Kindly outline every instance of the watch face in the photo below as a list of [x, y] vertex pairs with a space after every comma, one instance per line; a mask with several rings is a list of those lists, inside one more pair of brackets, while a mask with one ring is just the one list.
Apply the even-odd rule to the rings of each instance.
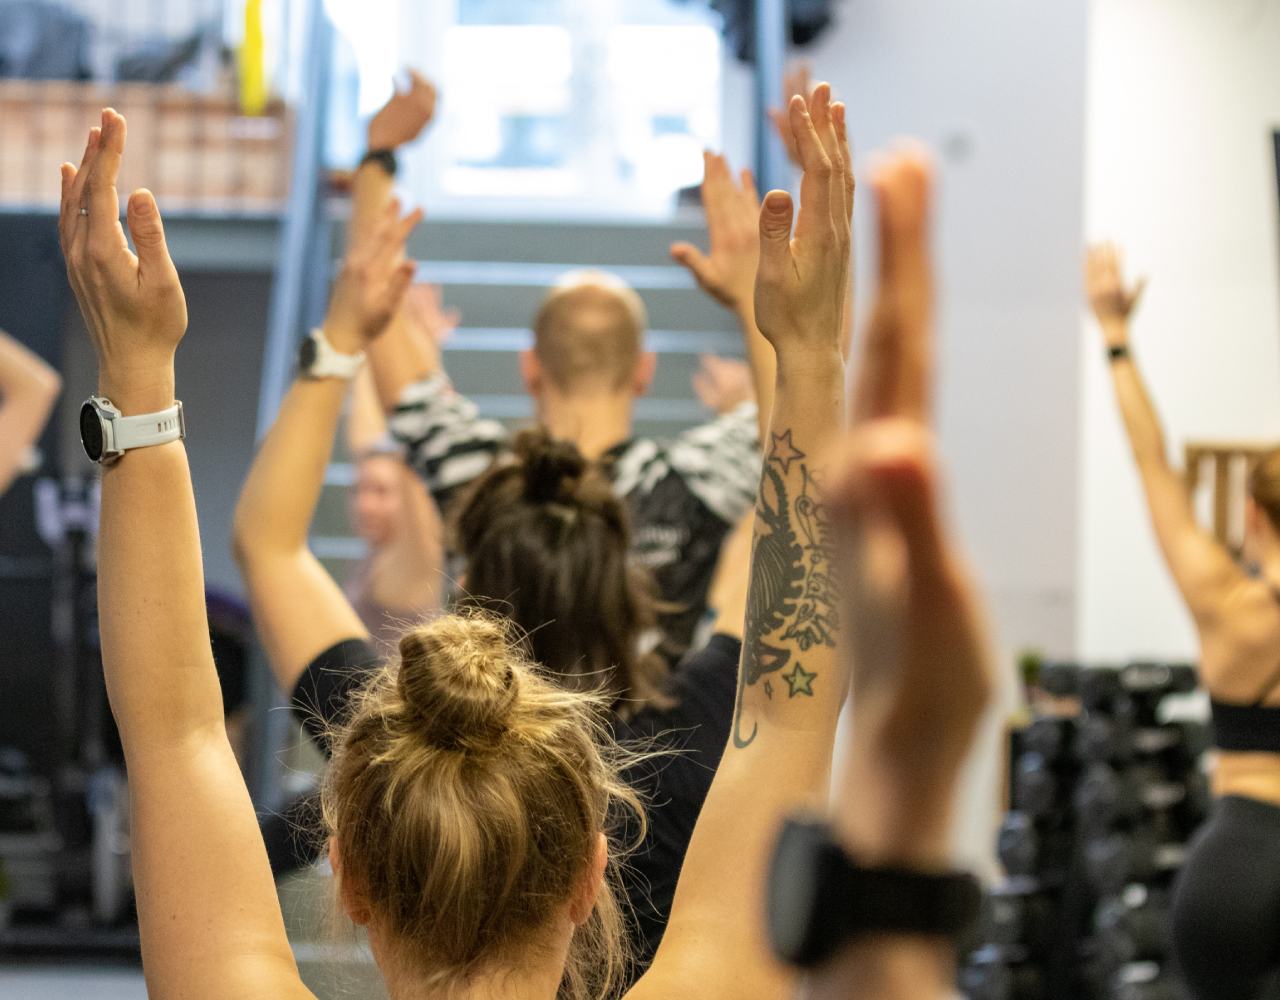
[[104, 446], [102, 425], [100, 417], [95, 407], [90, 402], [86, 402], [82, 407], [80, 414], [80, 435], [83, 446], [87, 455], [91, 461], [97, 462], [101, 460]]
[[299, 351], [299, 370], [304, 373], [309, 372], [316, 361], [318, 350], [316, 343], [311, 336], [307, 336], [301, 343]]

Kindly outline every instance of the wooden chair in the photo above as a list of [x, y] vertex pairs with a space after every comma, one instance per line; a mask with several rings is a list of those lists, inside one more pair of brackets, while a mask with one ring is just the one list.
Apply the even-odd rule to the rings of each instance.
[[1238, 554], [1243, 543], [1244, 511], [1248, 478], [1256, 462], [1266, 453], [1275, 447], [1275, 443], [1247, 442], [1188, 442], [1185, 447], [1184, 473], [1187, 490], [1194, 501], [1202, 488], [1208, 488], [1213, 535], [1233, 552]]

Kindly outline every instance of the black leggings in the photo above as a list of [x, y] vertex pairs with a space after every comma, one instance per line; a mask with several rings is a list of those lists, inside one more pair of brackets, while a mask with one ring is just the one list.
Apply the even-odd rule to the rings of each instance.
[[1174, 956], [1193, 1000], [1275, 1000], [1280, 997], [1280, 807], [1244, 797], [1228, 796], [1216, 801], [1212, 815], [1195, 836], [1175, 891], [1173, 919]]

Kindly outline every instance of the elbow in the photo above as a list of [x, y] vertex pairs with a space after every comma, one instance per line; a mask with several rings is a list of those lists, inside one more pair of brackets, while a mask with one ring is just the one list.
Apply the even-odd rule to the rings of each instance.
[[50, 408], [62, 392], [63, 385], [63, 379], [56, 370], [46, 364], [36, 378], [40, 392], [47, 404]]
[[262, 551], [263, 539], [261, 533], [255, 529], [256, 518], [251, 510], [247, 508], [243, 496], [234, 513], [231, 537], [231, 550], [233, 558], [243, 575], [252, 564], [255, 556]]

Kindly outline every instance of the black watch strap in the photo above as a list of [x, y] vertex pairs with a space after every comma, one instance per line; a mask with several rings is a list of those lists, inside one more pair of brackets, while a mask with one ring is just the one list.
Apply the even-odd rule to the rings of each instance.
[[965, 937], [981, 913], [982, 895], [978, 881], [969, 874], [956, 872], [931, 873], [903, 868], [861, 866], [845, 852], [826, 823], [797, 817], [786, 822], [775, 853], [768, 894], [768, 922], [773, 945], [780, 958], [796, 966], [811, 967], [820, 964], [851, 939], [882, 932], [950, 938], [958, 942]]
[[1110, 362], [1114, 362], [1125, 359], [1130, 358], [1130, 350], [1127, 344], [1121, 344], [1117, 345], [1112, 345], [1108, 347], [1108, 358]]
[[398, 163], [394, 149], [377, 149], [366, 152], [361, 161], [360, 166], [373, 162], [379, 164], [393, 178], [398, 172]]

